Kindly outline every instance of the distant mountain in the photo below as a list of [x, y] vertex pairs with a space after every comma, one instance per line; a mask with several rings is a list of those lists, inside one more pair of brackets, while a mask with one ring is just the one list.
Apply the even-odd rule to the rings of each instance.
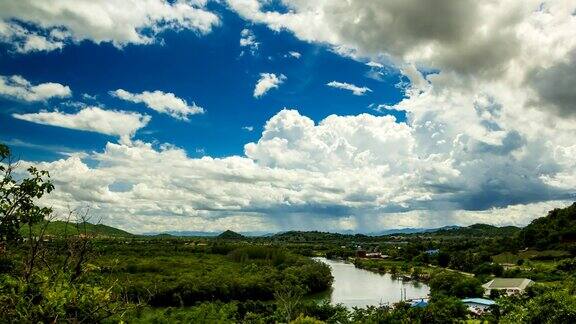
[[441, 230], [446, 230], [457, 229], [461, 227], [459, 226], [444, 226], [446, 227], [436, 228], [412, 228], [394, 229], [384, 230], [376, 232], [371, 232], [366, 235], [373, 236], [382, 236], [398, 234], [407, 234], [426, 233], [435, 232]]
[[526, 247], [535, 247], [539, 249], [553, 249], [567, 247], [571, 247], [576, 249], [576, 202], [570, 206], [560, 209], [555, 209], [549, 212], [547, 216], [536, 219], [518, 233], [518, 238], [522, 245]]
[[458, 226], [454, 225], [437, 228], [411, 228], [389, 229], [365, 233], [359, 233], [348, 230], [335, 233], [316, 231], [289, 231], [273, 233], [267, 232], [235, 232], [228, 230], [224, 232], [192, 231], [177, 231], [151, 232], [143, 234], [149, 236], [168, 235], [176, 237], [213, 237], [224, 238], [228, 237], [247, 238], [270, 238], [274, 240], [293, 242], [336, 241], [344, 240], [351, 241], [365, 241], [385, 236], [420, 235], [424, 234], [436, 236], [465, 236], [480, 237], [485, 236], [489, 237], [498, 236], [515, 236], [520, 232], [521, 228], [513, 226], [507, 226], [501, 227], [484, 224], [475, 224], [465, 227]]
[[235, 240], [240, 240], [245, 238], [245, 236], [230, 230], [226, 230], [226, 231], [222, 233], [217, 236], [218, 239]]
[[[77, 224], [63, 221], [51, 221], [47, 226], [45, 233], [45, 235], [54, 236], [76, 235], [85, 233], [90, 236], [107, 237], [132, 237], [134, 235], [125, 231], [109, 226], [101, 224], [81, 223]], [[33, 235], [37, 236], [40, 234], [42, 227], [47, 223], [43, 222], [44, 223], [35, 224], [32, 228]], [[27, 226], [20, 229], [22, 235], [26, 236], [28, 232]]]
[[152, 237], [162, 239], [170, 239], [174, 238], [174, 236], [170, 234], [166, 233], [159, 233], [161, 234], [152, 235]]
[[[338, 235], [331, 238], [338, 239], [339, 235], [352, 237], [356, 235], [367, 236], [382, 236], [396, 234], [411, 234], [415, 233], [432, 232], [440, 229], [414, 228], [407, 228], [405, 229], [393, 229], [367, 233], [360, 233], [350, 230], [333, 233], [327, 233], [325, 234]], [[252, 231], [254, 232], [237, 232], [246, 237], [278, 237], [276, 238], [289, 237], [306, 236], [311, 239], [313, 237], [317, 238], [317, 234], [325, 232], [311, 231], [283, 231], [274, 233], [272, 232]], [[151, 232], [145, 233], [142, 235], [152, 236], [156, 236], [160, 234], [168, 234], [177, 237], [218, 237], [222, 232], [188, 231], [166, 231], [164, 232]], [[441, 228], [443, 229], [448, 228], [457, 228], [457, 226]], [[311, 234], [302, 234], [304, 233], [313, 233]], [[294, 239], [297, 241], [301, 239]], [[300, 238], [304, 239], [306, 238], [302, 237]]]
[[214, 232], [194, 231], [166, 231], [162, 232], [149, 232], [142, 234], [148, 236], [168, 235], [176, 237], [214, 237], [218, 236], [221, 232]]
[[[157, 236], [163, 234], [167, 234], [176, 237], [216, 237], [223, 233], [221, 232], [194, 231], [166, 231], [162, 232], [149, 232], [142, 234], [148, 236]], [[250, 231], [248, 232], [240, 232], [238, 233], [246, 237], [268, 237], [274, 235], [274, 233], [265, 232], [259, 231]]]

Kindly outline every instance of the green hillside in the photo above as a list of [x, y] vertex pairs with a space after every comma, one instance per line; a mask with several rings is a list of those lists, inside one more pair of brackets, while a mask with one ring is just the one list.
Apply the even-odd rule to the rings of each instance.
[[560, 209], [555, 209], [549, 212], [547, 216], [533, 220], [530, 224], [520, 231], [518, 236], [523, 246], [530, 247], [534, 247], [540, 249], [554, 249], [561, 248], [576, 247], [576, 203], [571, 204], [573, 205]]
[[[91, 236], [108, 237], [130, 237], [134, 235], [127, 232], [113, 227], [101, 224], [81, 223], [78, 224], [61, 221], [53, 221], [48, 224], [45, 235], [56, 236], [75, 235], [87, 232], [85, 233]], [[32, 231], [35, 236], [39, 235], [41, 230], [45, 223], [40, 223], [33, 226]], [[28, 233], [28, 227], [23, 227], [20, 231], [22, 235], [26, 236]]]

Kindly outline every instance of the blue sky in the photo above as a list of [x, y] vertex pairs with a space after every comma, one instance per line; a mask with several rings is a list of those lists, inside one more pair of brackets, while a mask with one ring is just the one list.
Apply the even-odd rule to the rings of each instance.
[[[15, 150], [26, 160], [54, 160], [62, 157], [54, 153], [53, 146], [86, 151], [99, 150], [108, 141], [113, 141], [114, 137], [91, 132], [83, 132], [17, 120], [10, 116], [14, 113], [29, 113], [44, 109], [58, 108], [62, 111], [71, 112], [79, 109], [65, 106], [66, 102], [81, 102], [152, 115], [152, 121], [133, 138], [148, 142], [171, 143], [186, 150], [192, 156], [206, 154], [216, 157], [243, 154], [243, 144], [257, 140], [265, 122], [284, 107], [297, 109], [303, 114], [318, 122], [331, 114], [354, 115], [366, 112], [377, 113], [369, 105], [394, 104], [403, 97], [403, 90], [397, 86], [401, 77], [397, 70], [389, 67], [380, 81], [366, 75], [373, 69], [364, 63], [336, 54], [327, 45], [302, 43], [287, 31], [275, 32], [265, 27], [247, 22], [222, 6], [215, 5], [223, 23], [206, 36], [190, 30], [162, 32], [162, 42], [147, 46], [129, 45], [119, 50], [109, 43], [99, 45], [86, 41], [51, 52], [39, 52], [22, 55], [11, 53], [8, 43], [1, 49], [0, 72], [4, 75], [20, 75], [34, 84], [50, 81], [67, 85], [72, 89], [73, 97], [32, 103], [20, 102], [3, 98], [0, 102], [3, 139], [44, 146], [40, 148], [23, 145], [13, 145]], [[194, 116], [185, 122], [149, 110], [144, 105], [127, 102], [111, 97], [108, 92], [118, 89], [136, 92], [159, 90], [172, 93], [189, 102], [194, 102], [206, 110], [206, 114]], [[259, 98], [253, 98], [253, 88], [261, 73], [285, 74], [287, 80], [282, 86]], [[360, 97], [325, 85], [335, 80], [368, 87], [374, 91]], [[240, 34], [243, 29], [251, 29], [260, 45], [254, 55], [239, 45]], [[401, 121], [405, 121], [405, 115], [400, 111], [389, 111]], [[300, 59], [289, 56], [290, 51], [301, 53]], [[95, 100], [82, 98], [83, 93], [95, 96]], [[254, 127], [252, 132], [246, 131], [245, 126]]]
[[376, 0], [278, 1], [252, 0], [102, 0], [52, 1], [49, 7], [41, 0], [0, 1], [0, 140], [10, 145], [23, 166], [32, 165], [50, 171], [57, 189], [40, 203], [53, 207], [58, 218], [69, 208], [90, 208], [92, 216], [104, 223], [138, 233], [171, 230], [208, 231], [234, 230], [267, 232], [291, 229], [370, 232], [393, 228], [475, 224], [524, 225], [553, 208], [570, 204], [576, 194], [576, 137], [574, 79], [576, 74], [575, 5], [572, 1], [534, 1], [478, 2], [471, 0], [432, 2], [426, 0], [380, 1]]

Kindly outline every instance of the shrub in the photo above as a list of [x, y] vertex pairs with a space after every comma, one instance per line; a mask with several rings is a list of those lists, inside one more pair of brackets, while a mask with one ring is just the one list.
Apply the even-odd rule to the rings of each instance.
[[40, 322], [51, 323], [59, 321], [76, 322], [98, 322], [115, 314], [123, 305], [116, 301], [110, 289], [81, 283], [72, 283], [64, 277], [51, 278], [38, 276], [33, 282], [28, 283], [20, 279], [6, 276], [1, 276], [0, 281], [0, 322]]
[[484, 291], [479, 280], [471, 277], [467, 277], [457, 273], [449, 272], [440, 272], [442, 273], [437, 273], [431, 278], [430, 285], [431, 293], [435, 295], [441, 295], [452, 296], [460, 298], [473, 297], [481, 297]]

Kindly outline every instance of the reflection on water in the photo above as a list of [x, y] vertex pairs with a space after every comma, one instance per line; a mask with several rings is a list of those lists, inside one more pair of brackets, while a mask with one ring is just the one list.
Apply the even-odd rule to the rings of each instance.
[[429, 287], [425, 284], [413, 281], [407, 282], [392, 278], [391, 274], [378, 274], [365, 270], [356, 268], [353, 264], [341, 261], [329, 260], [325, 258], [313, 258], [330, 266], [334, 280], [332, 287], [331, 293], [327, 296], [333, 304], [341, 303], [347, 307], [363, 307], [371, 305], [388, 304], [399, 302], [404, 294], [406, 299], [426, 298], [429, 292]]

